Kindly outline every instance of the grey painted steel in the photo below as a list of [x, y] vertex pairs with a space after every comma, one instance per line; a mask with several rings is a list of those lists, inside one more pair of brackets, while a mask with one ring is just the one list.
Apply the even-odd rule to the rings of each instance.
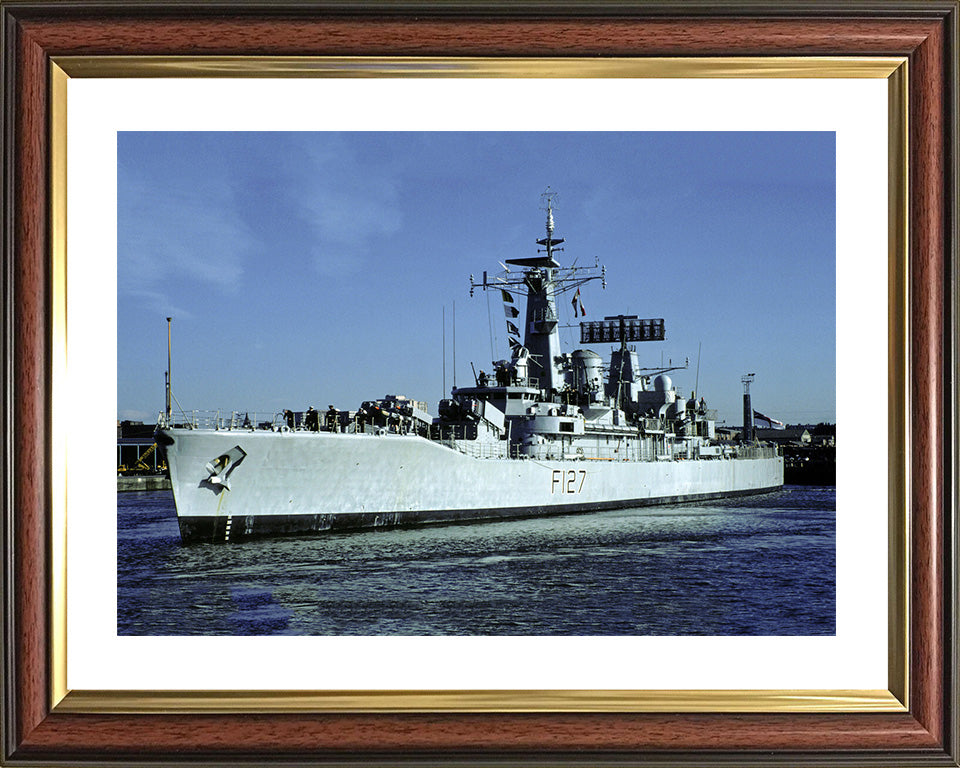
[[[345, 527], [372, 527], [438, 521], [437, 511], [453, 522], [494, 516], [493, 510], [514, 510], [518, 514], [552, 514], [754, 493], [782, 486], [783, 462], [781, 457], [757, 459], [716, 458], [687, 461], [622, 461], [502, 459], [475, 458], [419, 436], [255, 431], [210, 431], [171, 429], [163, 433], [173, 442], [165, 447], [179, 517], [184, 518], [264, 518], [321, 515], [330, 529]], [[229, 487], [208, 481], [210, 461], [238, 447], [244, 454], [228, 474]]]
[[351, 514], [322, 513], [302, 515], [179, 517], [179, 524], [182, 540], [186, 543], [207, 543], [232, 542], [277, 536], [318, 535], [330, 532], [351, 532], [375, 528], [381, 529], [419, 525], [449, 525], [570, 514], [582, 514], [612, 509], [695, 502], [737, 496], [768, 493], [780, 487], [776, 486], [747, 492], [724, 492], [628, 500], [591, 504], [559, 504], [548, 508], [538, 507], [493, 508], [484, 510], [426, 510], [401, 513], [388, 517], [373, 513]]

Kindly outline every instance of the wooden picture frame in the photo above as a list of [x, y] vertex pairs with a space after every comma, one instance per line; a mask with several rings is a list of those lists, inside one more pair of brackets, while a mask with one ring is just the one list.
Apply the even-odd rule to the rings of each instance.
[[[13, 764], [161, 762], [434, 763], [821, 764], [958, 765], [956, 440], [957, 162], [957, 2], [724, 4], [520, 3], [502, 6], [482, 3], [305, 3], [284, 5], [237, 2], [67, 3], [1, 2], [3, 33], [3, 396], [4, 580], [3, 761]], [[58, 57], [253, 56], [635, 57], [808, 57], [839, 56], [906, 57], [908, 64], [908, 180], [906, 196], [908, 251], [906, 356], [909, 435], [899, 435], [906, 453], [906, 594], [899, 597], [909, 637], [902, 662], [905, 708], [875, 712], [736, 712], [710, 707], [638, 712], [600, 706], [563, 711], [485, 707], [480, 711], [376, 711], [362, 706], [318, 713], [252, 705], [230, 715], [202, 706], [194, 713], [131, 705], [128, 710], [60, 705], [54, 682], [62, 651], [50, 602], [58, 577], [51, 565], [56, 485], [51, 440], [52, 371], [58, 360], [52, 255], [61, 234], [50, 178], [64, 139], [51, 129]]]

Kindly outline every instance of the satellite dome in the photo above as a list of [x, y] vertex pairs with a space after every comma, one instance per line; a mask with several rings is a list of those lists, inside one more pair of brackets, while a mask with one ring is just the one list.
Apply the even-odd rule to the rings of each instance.
[[588, 349], [577, 349], [572, 353], [575, 358], [588, 359], [602, 359], [600, 355], [593, 351]]
[[664, 392], [672, 390], [672, 381], [670, 377], [664, 374], [656, 376], [653, 383], [655, 391], [660, 392]]

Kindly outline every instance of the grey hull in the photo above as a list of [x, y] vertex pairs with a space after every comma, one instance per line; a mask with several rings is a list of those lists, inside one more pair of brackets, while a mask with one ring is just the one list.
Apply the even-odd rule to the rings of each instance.
[[[235, 541], [247, 538], [423, 524], [448, 523], [559, 514], [690, 501], [767, 492], [783, 485], [783, 458], [645, 462], [627, 461], [545, 461], [472, 458], [422, 438], [406, 436], [360, 436], [323, 433], [217, 432], [166, 430], [164, 440], [183, 541]], [[232, 452], [236, 458], [218, 484], [210, 481], [210, 469], [215, 458]]]
[[187, 543], [212, 543], [233, 542], [272, 537], [295, 536], [424, 525], [443, 525], [490, 522], [499, 520], [588, 513], [612, 509], [705, 501], [713, 499], [763, 494], [781, 490], [781, 485], [760, 489], [693, 494], [581, 504], [565, 504], [533, 508], [525, 507], [449, 510], [421, 510], [380, 514], [372, 513], [330, 513], [287, 515], [260, 515], [179, 517], [179, 526], [182, 542]]

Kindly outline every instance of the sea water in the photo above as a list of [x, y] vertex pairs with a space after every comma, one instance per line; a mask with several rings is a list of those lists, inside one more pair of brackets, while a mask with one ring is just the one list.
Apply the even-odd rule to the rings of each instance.
[[172, 492], [118, 493], [118, 635], [833, 635], [836, 627], [835, 487], [790, 486], [772, 494], [694, 504], [648, 507], [536, 519], [329, 534], [305, 538], [279, 538], [227, 544], [180, 544]]

